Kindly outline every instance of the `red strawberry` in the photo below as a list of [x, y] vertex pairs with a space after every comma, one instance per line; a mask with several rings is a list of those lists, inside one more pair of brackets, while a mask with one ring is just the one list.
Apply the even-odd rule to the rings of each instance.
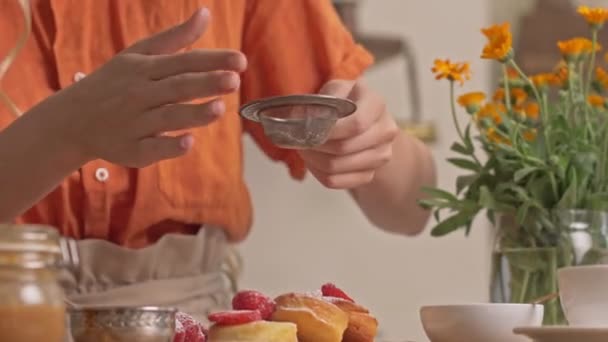
[[176, 315], [176, 332], [174, 336], [173, 342], [205, 342], [206, 338], [201, 325], [192, 317], [179, 311]]
[[275, 302], [270, 298], [259, 292], [255, 291], [241, 291], [235, 295], [232, 301], [232, 305], [234, 310], [256, 310], [260, 312], [262, 319], [266, 320], [270, 318], [274, 311], [276, 306]]
[[219, 325], [239, 325], [263, 320], [262, 319], [260, 312], [256, 310], [234, 310], [236, 311], [219, 312], [210, 314], [208, 317], [209, 321], [213, 322]]
[[355, 301], [342, 290], [340, 289], [335, 285], [331, 283], [328, 283], [323, 285], [321, 289], [323, 296], [330, 297], [340, 298], [354, 303]]

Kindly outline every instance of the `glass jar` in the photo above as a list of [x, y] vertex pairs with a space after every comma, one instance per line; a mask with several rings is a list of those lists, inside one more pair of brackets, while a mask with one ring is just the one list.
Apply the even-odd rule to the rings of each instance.
[[66, 320], [64, 295], [59, 280], [60, 271], [66, 267], [75, 266], [78, 261], [74, 241], [62, 238], [56, 230], [50, 227], [30, 225], [0, 225], [0, 341], [25, 342], [36, 342], [40, 341], [57, 342], [63, 342], [66, 334]]

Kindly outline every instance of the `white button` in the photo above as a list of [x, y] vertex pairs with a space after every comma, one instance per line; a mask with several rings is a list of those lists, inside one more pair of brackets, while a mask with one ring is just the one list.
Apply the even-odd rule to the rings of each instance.
[[100, 182], [106, 182], [109, 178], [109, 171], [105, 168], [98, 168], [95, 172], [95, 178]]
[[86, 77], [86, 74], [82, 72], [76, 72], [74, 75], [74, 81], [77, 82], [81, 80]]

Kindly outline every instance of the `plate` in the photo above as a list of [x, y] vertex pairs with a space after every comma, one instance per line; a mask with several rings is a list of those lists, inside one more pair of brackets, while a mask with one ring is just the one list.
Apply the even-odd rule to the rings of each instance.
[[608, 327], [582, 327], [560, 326], [546, 326], [542, 327], [519, 327], [513, 330], [515, 334], [526, 336], [537, 342], [571, 342], [575, 341], [594, 342], [604, 342], [608, 341]]

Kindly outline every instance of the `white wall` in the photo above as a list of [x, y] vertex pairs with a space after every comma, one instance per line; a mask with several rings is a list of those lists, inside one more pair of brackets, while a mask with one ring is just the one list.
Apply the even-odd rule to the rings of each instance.
[[[426, 341], [419, 322], [418, 313], [420, 305], [449, 302], [486, 301], [488, 295], [489, 255], [489, 229], [484, 222], [478, 223], [468, 239], [458, 233], [445, 239], [430, 238], [428, 231], [416, 239], [388, 235], [370, 226], [346, 193], [325, 190], [311, 178], [302, 184], [290, 180], [283, 167], [272, 164], [248, 140], [246, 146], [246, 173], [255, 203], [256, 217], [253, 232], [242, 248], [247, 266], [242, 285], [275, 294], [285, 291], [314, 289], [325, 281], [335, 281], [372, 309], [379, 319], [384, 339]], [[438, 163], [441, 185], [452, 190], [457, 171], [443, 161], [449, 154], [449, 146], [456, 137], [449, 115], [447, 83], [434, 81], [429, 69], [435, 57], [473, 60], [474, 78], [463, 90], [487, 90], [489, 62], [480, 62], [478, 58], [483, 42], [479, 29], [489, 21], [489, 0], [366, 0], [361, 18], [366, 31], [401, 33], [408, 36], [417, 51], [423, 100], [424, 116], [436, 121], [441, 138], [433, 147]], [[400, 60], [368, 73], [370, 84], [386, 96], [391, 110], [398, 116], [408, 116], [406, 94]]]

